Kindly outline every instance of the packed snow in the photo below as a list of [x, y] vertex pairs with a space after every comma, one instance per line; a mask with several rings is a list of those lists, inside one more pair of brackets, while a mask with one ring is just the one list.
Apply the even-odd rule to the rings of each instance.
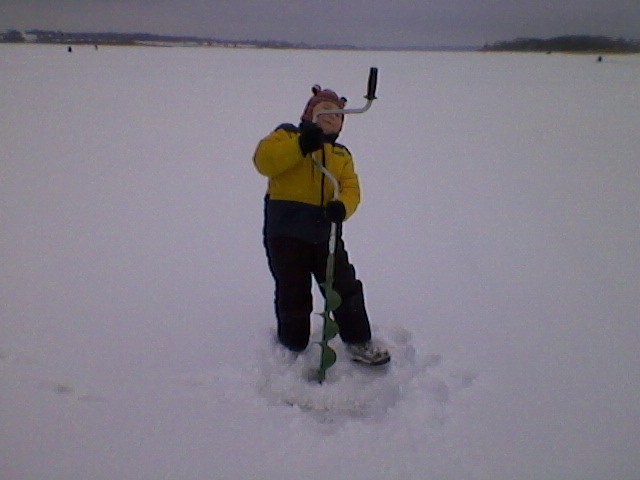
[[[634, 480], [640, 478], [640, 203], [640, 57], [538, 54], [424, 53], [162, 48], [113, 48], [7, 45], [0, 47], [0, 224], [0, 393], [0, 476], [1, 480], [136, 479], [354, 479], [511, 480], [515, 479]], [[354, 108], [362, 105], [370, 66], [379, 67], [378, 98], [366, 114], [349, 116], [340, 139], [354, 154], [364, 196], [358, 212], [345, 224], [345, 242], [364, 287], [375, 336], [392, 348], [393, 362], [372, 370], [349, 361], [339, 340], [333, 340], [339, 359], [322, 386], [304, 379], [319, 357], [315, 346], [296, 358], [274, 342], [273, 286], [262, 248], [262, 199], [267, 181], [251, 165], [255, 144], [281, 122], [297, 122], [314, 83], [337, 90]], [[313, 315], [314, 336], [322, 318]], [[316, 288], [316, 311], [323, 308]]]

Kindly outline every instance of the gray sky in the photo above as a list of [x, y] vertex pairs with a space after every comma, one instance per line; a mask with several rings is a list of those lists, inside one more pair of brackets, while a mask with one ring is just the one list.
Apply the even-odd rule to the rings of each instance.
[[569, 34], [587, 34], [640, 39], [640, 0], [237, 0], [0, 0], [0, 29], [45, 29], [69, 31], [97, 31], [138, 32], [177, 35], [190, 35], [234, 40], [249, 39], [370, 46], [444, 46], [478, 45], [522, 37], [547, 37]]

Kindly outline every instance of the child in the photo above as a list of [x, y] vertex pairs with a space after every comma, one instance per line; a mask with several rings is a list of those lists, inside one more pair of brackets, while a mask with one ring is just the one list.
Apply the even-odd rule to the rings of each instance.
[[[313, 123], [314, 114], [328, 110], [343, 109], [347, 101], [331, 90], [323, 90], [316, 84], [312, 89], [313, 95], [305, 107], [299, 127], [284, 123], [259, 142], [254, 155], [254, 163], [259, 173], [269, 178], [265, 202], [264, 242], [269, 267], [275, 281], [275, 305], [278, 339], [288, 349], [295, 352], [303, 351], [308, 345], [310, 333], [310, 315], [312, 311], [312, 275], [321, 286], [325, 279], [331, 221], [336, 223], [340, 232], [342, 223], [353, 215], [360, 201], [359, 182], [349, 150], [336, 142], [343, 125], [344, 114], [323, 114]], [[365, 306], [362, 283], [356, 278], [355, 269], [350, 263], [342, 240], [338, 234], [335, 257], [334, 288], [341, 296], [342, 302], [334, 313], [340, 334], [354, 360], [373, 365], [382, 365], [390, 360], [390, 352], [371, 343], [371, 329]], [[339, 200], [334, 200], [332, 183], [313, 162], [312, 152], [337, 179], [340, 185]]]

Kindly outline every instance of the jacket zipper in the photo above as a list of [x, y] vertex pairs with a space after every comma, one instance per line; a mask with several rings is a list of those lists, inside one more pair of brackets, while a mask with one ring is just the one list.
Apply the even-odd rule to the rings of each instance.
[[[324, 171], [322, 172], [321, 185], [320, 207], [324, 206], [324, 193], [325, 179], [325, 175]], [[323, 144], [322, 153], [322, 164], [325, 169], [326, 167], [326, 160], [324, 146]]]

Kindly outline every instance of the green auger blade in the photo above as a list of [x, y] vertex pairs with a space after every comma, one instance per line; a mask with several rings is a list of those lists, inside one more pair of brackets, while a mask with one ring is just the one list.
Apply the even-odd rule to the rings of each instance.
[[329, 311], [335, 311], [341, 305], [342, 301], [340, 294], [330, 286], [327, 285], [327, 283], [323, 283], [322, 286], [324, 290], [325, 298], [325, 309]]
[[337, 359], [337, 355], [333, 348], [327, 345], [322, 345], [322, 352], [321, 369], [326, 370], [336, 363]]
[[337, 355], [335, 351], [328, 345], [324, 342], [319, 342], [322, 349], [320, 367], [317, 371], [314, 379], [321, 383], [325, 380], [326, 376], [326, 372], [337, 360]]
[[330, 340], [337, 336], [339, 332], [339, 327], [336, 321], [334, 320], [327, 314], [325, 318], [323, 330], [323, 340], [326, 341]]

